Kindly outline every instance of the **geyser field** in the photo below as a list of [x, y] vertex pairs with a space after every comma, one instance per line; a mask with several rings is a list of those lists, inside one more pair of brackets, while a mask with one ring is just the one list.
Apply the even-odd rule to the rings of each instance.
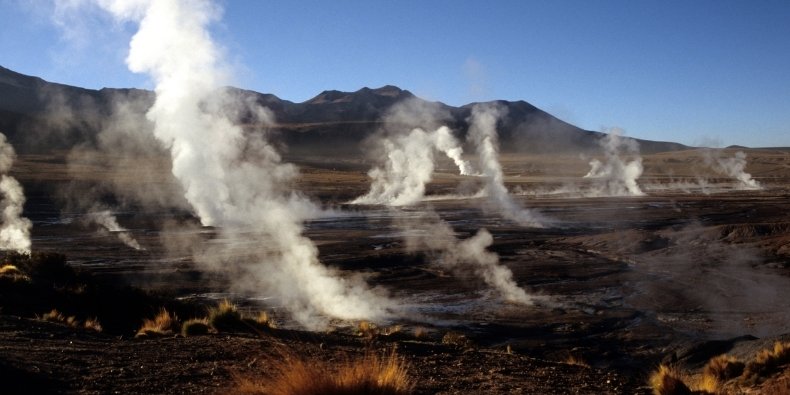
[[[514, 204], [552, 221], [541, 227], [519, 225], [478, 192], [487, 184], [479, 175], [461, 176], [451, 158], [439, 158], [424, 197], [407, 206], [349, 204], [368, 192], [370, 160], [315, 156], [286, 157], [301, 169], [294, 186], [327, 209], [319, 217], [306, 222], [304, 234], [318, 247], [318, 259], [340, 278], [358, 278], [387, 300], [393, 313], [374, 322], [378, 325], [425, 329], [436, 342], [447, 331], [462, 333], [482, 349], [564, 363], [571, 355], [600, 370], [623, 374], [615, 387], [594, 387], [605, 392], [643, 391], [647, 372], [663, 359], [675, 358], [690, 365], [740, 346], [750, 352], [787, 333], [790, 319], [786, 306], [788, 287], [788, 186], [790, 152], [775, 150], [748, 150], [748, 167], [763, 189], [750, 190], [710, 169], [705, 175], [706, 149], [643, 155], [642, 196], [608, 196], [599, 190], [604, 181], [581, 177], [589, 170], [589, 160], [575, 155], [502, 155], [503, 180]], [[192, 302], [213, 304], [226, 297], [249, 309], [267, 309], [283, 328], [304, 328], [277, 292], [255, 289], [221, 267], [205, 266], [204, 259], [255, 265], [260, 243], [229, 239], [213, 228], [203, 226], [186, 211], [175, 209], [152, 212], [130, 209], [112, 212], [125, 231], [108, 231], [88, 220], [86, 213], [63, 211], [48, 192], [78, 180], [84, 185], [100, 185], [112, 179], [130, 183], [121, 188], [141, 187], [135, 174], [167, 159], [131, 158], [122, 172], [102, 173], [101, 159], [72, 166], [65, 175], [64, 156], [21, 155], [15, 164], [16, 174], [27, 188], [34, 249], [67, 252], [70, 264], [109, 281], [167, 293]], [[493, 241], [484, 251], [498, 256], [498, 264], [512, 271], [512, 281], [529, 295], [527, 303], [510, 300], [499, 288], [486, 282], [474, 265], [447, 266], [445, 253], [460, 253], [458, 244], [473, 237], [485, 228]], [[345, 320], [319, 314], [321, 324], [340, 333], [354, 333], [358, 319]], [[431, 227], [444, 222], [456, 240], [421, 249], [420, 238], [446, 238]], [[446, 377], [432, 388], [477, 388], [489, 378], [465, 383]], [[500, 380], [503, 389], [535, 382], [516, 375]], [[404, 352], [421, 367], [420, 353], [403, 344]], [[126, 247], [118, 234], [130, 235], [142, 248]], [[555, 380], [596, 380], [565, 372]], [[162, 183], [175, 182], [162, 169]], [[480, 357], [476, 363], [487, 365], [487, 359]], [[721, 152], [732, 157], [735, 151]]]
[[[425, 100], [394, 86], [348, 92], [326, 91], [300, 104], [236, 87], [229, 55], [211, 36], [223, 13], [212, 1], [148, 1], [100, 0], [55, 2], [58, 20], [89, 18], [131, 32], [125, 62], [130, 72], [146, 76], [152, 89], [85, 89], [52, 83], [0, 67], [0, 251], [0, 392], [81, 393], [369, 393], [375, 387], [383, 394], [434, 393], [646, 393], [651, 387], [657, 394], [725, 393], [790, 391], [790, 309], [790, 148], [709, 148], [632, 138], [616, 127], [595, 133], [572, 126], [524, 101], [491, 101], [455, 107]], [[358, 391], [275, 391], [326, 374], [328, 386], [353, 381]]]

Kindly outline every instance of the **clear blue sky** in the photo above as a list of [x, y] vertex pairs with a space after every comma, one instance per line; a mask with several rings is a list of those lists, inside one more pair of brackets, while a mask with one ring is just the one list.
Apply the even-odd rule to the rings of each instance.
[[[525, 100], [567, 121], [589, 130], [620, 126], [629, 136], [694, 144], [716, 140], [723, 145], [790, 146], [790, 1], [496, 1], [262, 1], [225, 0], [223, 20], [213, 27], [213, 33], [237, 71], [235, 85], [301, 102], [326, 89], [350, 90], [393, 84], [426, 98], [456, 105], [492, 99]], [[144, 77], [131, 74], [123, 62], [134, 26], [120, 26], [100, 15], [88, 15], [84, 21], [69, 21], [72, 31], [83, 32], [67, 40], [51, 20], [52, 7], [46, 1], [0, 0], [0, 65], [57, 82], [88, 87], [151, 87]]]

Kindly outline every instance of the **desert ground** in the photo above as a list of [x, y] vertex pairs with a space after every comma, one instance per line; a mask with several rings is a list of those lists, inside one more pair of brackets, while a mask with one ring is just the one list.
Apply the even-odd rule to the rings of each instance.
[[[747, 170], [763, 188], [744, 189], [732, 178], [706, 170], [699, 149], [644, 155], [644, 173], [638, 181], [645, 196], [609, 196], [595, 191], [595, 181], [584, 178], [590, 158], [578, 155], [502, 155], [506, 186], [518, 204], [551, 219], [544, 227], [522, 227], [488, 208], [484, 197], [473, 196], [481, 183], [476, 177], [455, 175], [449, 162], [440, 162], [425, 199], [416, 205], [399, 208], [347, 204], [367, 191], [369, 163], [360, 158], [284, 157], [301, 168], [297, 188], [326, 208], [329, 214], [308, 223], [304, 234], [317, 244], [321, 262], [344, 273], [363, 273], [368, 284], [385, 289], [407, 312], [397, 319], [373, 323], [382, 331], [361, 333], [358, 322], [334, 321], [326, 331], [305, 332], [275, 299], [234, 291], [226, 274], [209, 271], [194, 262], [190, 239], [222, 244], [213, 229], [205, 228], [175, 201], [169, 209], [142, 208], [107, 195], [101, 186], [112, 181], [157, 200], [156, 192], [176, 187], [163, 158], [128, 158], [124, 166], [108, 166], [109, 160], [97, 154], [74, 161], [73, 154], [20, 155], [12, 172], [26, 188], [25, 214], [33, 221], [33, 250], [66, 254], [69, 266], [107, 283], [135, 287], [187, 305], [208, 306], [228, 298], [247, 311], [267, 310], [278, 327], [264, 333], [223, 333], [190, 337], [174, 336], [134, 339], [135, 327], [95, 333], [35, 319], [62, 301], [42, 301], [29, 308], [3, 305], [0, 318], [0, 368], [9, 393], [169, 393], [225, 393], [234, 388], [240, 375], [263, 375], [282, 350], [325, 360], [395, 349], [407, 362], [418, 394], [516, 393], [552, 394], [652, 393], [647, 379], [662, 361], [695, 373], [711, 358], [724, 353], [745, 356], [789, 337], [790, 322], [790, 149], [742, 149], [747, 155]], [[474, 275], [459, 275], [434, 264], [432, 254], [409, 252], [397, 220], [427, 212], [437, 213], [463, 240], [484, 227], [494, 236], [491, 248], [535, 302], [528, 306], [506, 302]], [[80, 220], [83, 213], [69, 201], [75, 191], [89, 191], [117, 209], [117, 220], [144, 249], [130, 249], [119, 241], [116, 232], [102, 231]], [[786, 370], [748, 387], [758, 394], [788, 375]], [[447, 341], [447, 332], [461, 334], [463, 341]], [[399, 327], [395, 335], [383, 329]]]

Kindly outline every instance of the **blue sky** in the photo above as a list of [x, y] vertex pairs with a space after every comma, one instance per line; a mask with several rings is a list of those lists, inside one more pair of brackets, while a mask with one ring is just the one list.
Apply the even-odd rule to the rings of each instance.
[[[236, 71], [236, 85], [299, 102], [306, 100], [325, 89], [352, 90], [394, 84], [425, 98], [455, 105], [494, 99], [525, 100], [569, 122], [592, 131], [618, 126], [634, 137], [697, 144], [764, 146], [790, 146], [790, 1], [523, 1], [473, 2], [446, 1], [220, 1], [225, 15], [213, 28], [214, 36]], [[52, 22], [52, 6], [44, 1], [0, 0], [0, 65], [48, 80], [91, 88], [112, 87], [151, 87], [145, 77], [129, 73], [124, 63], [129, 38], [135, 26], [114, 24], [109, 17], [91, 13], [82, 21], [68, 20], [70, 39]]]

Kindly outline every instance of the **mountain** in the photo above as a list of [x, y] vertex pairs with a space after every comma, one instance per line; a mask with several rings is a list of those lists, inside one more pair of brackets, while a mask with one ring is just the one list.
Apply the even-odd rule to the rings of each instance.
[[[277, 124], [274, 131], [293, 154], [319, 152], [330, 154], [360, 154], [361, 141], [383, 127], [382, 120], [394, 104], [406, 102], [417, 108], [430, 109], [433, 114], [439, 114], [443, 123], [453, 128], [459, 138], [464, 138], [468, 125], [467, 120], [475, 103], [454, 107], [438, 102], [429, 102], [395, 86], [388, 85], [377, 89], [365, 88], [352, 92], [328, 90], [300, 104], [281, 99], [274, 95], [228, 87], [228, 93], [265, 106], [273, 112]], [[101, 127], [117, 109], [117, 103], [133, 103], [135, 110], [142, 115], [155, 99], [154, 92], [136, 89], [118, 89], [106, 88], [94, 90], [48, 82], [40, 78], [21, 74], [0, 66], [0, 129], [21, 152], [40, 152], [53, 149], [66, 149], [77, 144], [94, 142]], [[498, 101], [489, 103], [506, 109], [506, 115], [500, 120], [499, 129], [501, 145], [504, 151], [517, 152], [561, 152], [597, 150], [601, 133], [584, 130], [567, 123], [524, 101]], [[678, 143], [638, 140], [643, 153], [651, 153], [689, 148]], [[242, 124], [251, 119], [251, 114], [241, 114], [237, 120]]]

